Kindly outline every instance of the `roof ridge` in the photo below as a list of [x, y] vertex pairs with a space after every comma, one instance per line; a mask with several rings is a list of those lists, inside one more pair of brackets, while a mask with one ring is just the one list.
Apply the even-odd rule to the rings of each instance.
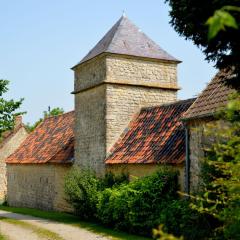
[[158, 105], [147, 107], [143, 107], [142, 106], [141, 111], [144, 110], [148, 110], [156, 108], [165, 107], [173, 106], [186, 103], [191, 102], [193, 102], [197, 99], [195, 98], [188, 98], [190, 99], [178, 100], [174, 102], [168, 103], [164, 103], [160, 105]]
[[43, 119], [43, 121], [44, 121], [51, 118], [58, 117], [69, 114], [75, 112], [75, 110], [71, 110], [71, 111], [66, 112], [56, 115], [48, 116]]
[[71, 111], [57, 115], [53, 116], [50, 116], [43, 119], [42, 122], [39, 123], [34, 130], [29, 133], [27, 137], [22, 143], [23, 144], [27, 138], [31, 135], [39, 128], [49, 119], [55, 117], [59, 117], [63, 115], [69, 114], [75, 112], [75, 110], [71, 110]]
[[[116, 25], [115, 33], [117, 32], [120, 26], [123, 19], [128, 17], [122, 16], [112, 28], [114, 28]], [[106, 51], [108, 51], [108, 50], [112, 44], [114, 39], [116, 36], [116, 34], [113, 34], [114, 35], [110, 38], [112, 39], [110, 40], [107, 48]], [[112, 29], [108, 30], [111, 31], [111, 30]]]
[[213, 117], [215, 112], [221, 107], [222, 107], [227, 103], [228, 99], [228, 95], [235, 91], [234, 90], [234, 89], [225, 84], [226, 79], [230, 79], [232, 76], [232, 69], [230, 68], [223, 68], [218, 71], [211, 79], [203, 90], [198, 94], [197, 98], [187, 111], [183, 114], [182, 120], [188, 120], [198, 118]]
[[73, 69], [79, 65], [88, 61], [104, 53], [114, 54], [127, 55], [137, 57], [141, 57], [151, 59], [155, 59], [174, 62], [177, 63], [181, 62], [161, 48], [158, 43], [153, 40], [128, 18], [129, 17], [122, 16], [111, 28], [97, 43], [82, 59], [82, 60], [72, 67], [71, 69]]

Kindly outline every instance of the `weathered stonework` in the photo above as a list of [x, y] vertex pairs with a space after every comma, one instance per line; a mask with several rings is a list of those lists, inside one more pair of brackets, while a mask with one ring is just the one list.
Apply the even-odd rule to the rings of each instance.
[[[190, 173], [190, 177], [189, 181], [190, 187], [190, 192], [197, 192], [201, 186], [201, 167], [204, 160], [205, 154], [205, 150], [207, 146], [212, 144], [210, 136], [206, 135], [207, 123], [208, 125], [209, 120], [207, 121], [200, 120], [196, 120], [188, 123], [189, 131], [189, 150], [190, 170], [189, 168]], [[215, 122], [211, 121], [211, 125]]]
[[176, 63], [167, 62], [156, 60], [157, 61], [152, 60], [150, 61], [145, 59], [115, 55], [111, 55], [106, 57], [106, 65], [107, 71], [106, 78], [106, 82], [118, 83], [138, 85], [142, 85], [154, 87], [154, 86], [159, 87], [157, 86], [177, 88], [177, 67]]
[[74, 84], [74, 91], [80, 91], [97, 85], [101, 83], [105, 80], [106, 76], [106, 59], [104, 55], [96, 57], [96, 58], [81, 65], [80, 65], [75, 69], [74, 74], [75, 79]]
[[96, 87], [75, 95], [75, 125], [76, 123], [75, 132], [76, 139], [75, 144], [75, 160], [76, 164], [82, 166], [86, 167], [90, 167], [94, 169], [98, 172], [102, 172], [104, 168], [105, 151], [106, 127], [105, 115], [106, 111], [106, 88], [105, 84], [100, 86]]
[[168, 103], [176, 101], [176, 91], [172, 90], [151, 88], [147, 88], [138, 86], [124, 85], [107, 85], [106, 94], [106, 152], [108, 152], [112, 146], [118, 139], [120, 135], [124, 130], [127, 126], [129, 122], [138, 111], [143, 107], [160, 105], [164, 103]]
[[103, 54], [99, 56], [75, 67], [75, 90], [74, 88], [75, 98], [76, 126], [75, 159], [76, 164], [92, 168], [99, 174], [104, 173], [105, 169], [104, 161], [110, 148], [115, 142], [126, 127], [133, 116], [139, 111], [141, 107], [153, 106], [176, 101], [177, 95], [177, 86], [176, 67], [177, 63], [156, 60], [125, 56], [121, 56], [116, 54]]
[[123, 56], [114, 54], [101, 54], [101, 55], [74, 68], [75, 81], [74, 88], [74, 92], [76, 92], [93, 87], [102, 83], [114, 83], [134, 85], [142, 85], [152, 87], [156, 87], [169, 88], [177, 90], [178, 89], [177, 80], [177, 64], [174, 62], [169, 62], [158, 60], [152, 60], [127, 56]]
[[7, 200], [10, 206], [36, 208], [46, 210], [66, 211], [70, 211], [72, 210], [68, 203], [65, 201], [64, 188], [64, 178], [70, 168], [70, 166], [47, 164], [22, 164], [7, 164], [7, 177], [8, 183]]
[[28, 134], [25, 128], [24, 127], [20, 127], [20, 128], [11, 134], [10, 135], [2, 144], [0, 148], [0, 203], [4, 202], [5, 198], [6, 198], [7, 186], [6, 168], [5, 159], [14, 152], [25, 139], [26, 138]]
[[[107, 171], [111, 172], [117, 175], [124, 173], [129, 174], [130, 181], [140, 177], [142, 177], [150, 175], [162, 167], [164, 166], [153, 164], [110, 164], [108, 165], [107, 166]], [[184, 189], [184, 166], [182, 165], [175, 166], [173, 165], [169, 165], [168, 167], [178, 171], [179, 172], [178, 181], [179, 182], [181, 191], [185, 190]]]

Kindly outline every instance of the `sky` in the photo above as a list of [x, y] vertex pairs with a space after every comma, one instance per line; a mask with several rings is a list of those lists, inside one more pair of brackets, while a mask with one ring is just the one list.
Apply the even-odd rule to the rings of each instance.
[[169, 7], [163, 0], [93, 0], [20, 0], [14, 0], [8, 1], [0, 0], [0, 34], [1, 38], [0, 51], [0, 78], [10, 80], [9, 92], [4, 96], [8, 99], [12, 98], [17, 99], [24, 97], [24, 102], [20, 110], [28, 112], [24, 116], [24, 123], [37, 121], [48, 108], [61, 107], [66, 111], [74, 109], [74, 98], [72, 94], [74, 81], [73, 72], [70, 68], [80, 61], [114, 24], [121, 16], [124, 10], [129, 19], [135, 23], [138, 27], [165, 50], [178, 59], [183, 61], [178, 67], [178, 82], [181, 89], [178, 95], [179, 100], [193, 97], [200, 93], [216, 72], [212, 63], [205, 62], [203, 53], [189, 41], [178, 35], [170, 24]]

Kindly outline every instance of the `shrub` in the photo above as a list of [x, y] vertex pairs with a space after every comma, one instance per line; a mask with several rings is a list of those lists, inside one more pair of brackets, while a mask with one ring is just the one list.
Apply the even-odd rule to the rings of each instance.
[[75, 213], [85, 219], [95, 218], [95, 210], [98, 199], [98, 193], [100, 182], [92, 171], [88, 170], [81, 170], [77, 168], [75, 168], [66, 176], [65, 181], [65, 192], [67, 196], [67, 201], [74, 207], [75, 211]]
[[97, 178], [94, 172], [88, 169], [83, 169], [75, 168], [69, 172], [65, 179], [65, 192], [67, 196], [67, 201], [72, 205], [75, 210], [76, 214], [84, 219], [94, 219], [96, 216], [96, 207], [98, 200], [99, 195], [101, 191], [108, 187], [118, 186], [124, 183], [128, 183], [128, 175], [125, 174], [115, 175], [111, 173], [106, 173], [104, 177], [100, 178]]
[[189, 202], [180, 198], [177, 192], [178, 188], [177, 177], [178, 173], [170, 169], [164, 168], [149, 176], [137, 179], [129, 184], [127, 175], [116, 176], [111, 173], [107, 173], [103, 178], [97, 178], [94, 173], [88, 170], [73, 169], [66, 178], [65, 185], [65, 191], [68, 197], [68, 200], [74, 208], [77, 215], [84, 219], [95, 219], [108, 226], [129, 232], [145, 235], [151, 235], [152, 230], [161, 224], [164, 226], [163, 230], [178, 236], [184, 236], [184, 239], [203, 239], [210, 231], [208, 223], [203, 216], [189, 207]]
[[99, 195], [99, 199], [97, 207], [98, 211], [97, 215], [102, 223], [113, 226], [116, 228], [147, 235], [151, 234], [151, 230], [154, 226], [158, 226], [161, 221], [161, 211], [166, 208], [170, 201], [177, 198], [177, 192], [178, 188], [177, 181], [177, 173], [167, 169], [158, 171], [154, 174], [120, 186], [112, 189], [106, 189]]
[[128, 174], [122, 173], [117, 175], [112, 173], [113, 172], [107, 172], [103, 178], [101, 179], [101, 183], [102, 189], [115, 187], [120, 185], [124, 183], [129, 183], [129, 178]]

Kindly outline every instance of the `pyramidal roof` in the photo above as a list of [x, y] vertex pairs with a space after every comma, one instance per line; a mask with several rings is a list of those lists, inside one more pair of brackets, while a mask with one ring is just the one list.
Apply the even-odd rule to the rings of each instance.
[[93, 58], [102, 53], [106, 53], [121, 54], [142, 57], [172, 61], [181, 62], [166, 52], [145, 34], [134, 24], [125, 16], [122, 16], [117, 22], [106, 34], [88, 54], [79, 62], [76, 66]]

